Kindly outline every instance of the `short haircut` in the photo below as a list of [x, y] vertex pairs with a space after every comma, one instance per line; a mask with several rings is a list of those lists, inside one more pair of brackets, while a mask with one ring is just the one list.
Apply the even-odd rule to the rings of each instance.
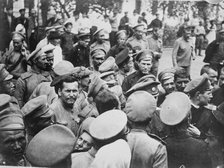
[[61, 38], [60, 34], [56, 31], [51, 31], [48, 37], [47, 38], [48, 40], [52, 40], [59, 39]]
[[96, 96], [94, 101], [95, 101], [97, 109], [99, 113], [100, 114], [101, 114], [109, 110], [116, 109], [120, 108], [119, 107], [119, 101], [115, 94], [108, 89], [107, 88], [103, 88], [105, 89], [100, 90], [98, 94]]
[[64, 76], [60, 76], [56, 78], [61, 78], [59, 82], [55, 85], [55, 91], [58, 95], [58, 90], [61, 89], [62, 91], [63, 87], [63, 84], [64, 82], [69, 83], [78, 82], [77, 78], [72, 75], [62, 75]]
[[70, 22], [67, 22], [64, 26], [67, 28], [69, 25], [72, 26], [74, 25]]

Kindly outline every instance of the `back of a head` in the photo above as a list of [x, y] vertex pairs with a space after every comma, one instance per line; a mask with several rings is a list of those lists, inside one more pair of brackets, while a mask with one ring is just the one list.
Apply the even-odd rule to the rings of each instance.
[[105, 89], [100, 90], [96, 97], [95, 96], [95, 100], [94, 100], [96, 104], [97, 109], [99, 113], [100, 114], [101, 114], [106, 111], [114, 109], [119, 109], [119, 104], [120, 104], [118, 99], [116, 95], [108, 89], [107, 88], [103, 88]]
[[128, 144], [125, 140], [121, 139], [118, 140], [105, 146], [104, 146], [99, 149], [93, 162], [90, 167], [93, 168], [129, 168], [131, 159], [131, 153], [130, 148]]

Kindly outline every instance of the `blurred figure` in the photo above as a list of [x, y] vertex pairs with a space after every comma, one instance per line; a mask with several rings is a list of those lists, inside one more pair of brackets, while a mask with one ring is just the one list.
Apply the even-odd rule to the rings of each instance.
[[129, 23], [129, 19], [127, 10], [126, 12], [125, 10], [124, 15], [120, 20], [119, 26], [119, 30], [125, 30], [126, 29], [126, 25], [130, 24]]
[[12, 78], [13, 80], [13, 76], [10, 74], [9, 73], [5, 68], [5, 65], [4, 64], [0, 64], [0, 94], [7, 94], [11, 96], [14, 96], [15, 88], [15, 83], [14, 85]]
[[65, 23], [65, 24], [69, 22], [71, 22], [73, 26], [71, 32], [76, 35], [78, 35], [78, 33], [81, 27], [81, 24], [79, 18], [80, 13], [77, 11], [73, 11], [73, 17], [69, 18]]
[[24, 45], [24, 41], [25, 39], [24, 35], [18, 32], [14, 32], [12, 38], [13, 44], [13, 48], [12, 50], [5, 53], [2, 58], [1, 62], [5, 64], [6, 66], [6, 70], [11, 74], [12, 74], [14, 79], [18, 79], [21, 75], [21, 74], [26, 72], [27, 70], [27, 64], [26, 60], [28, 56], [29, 52], [26, 49]]
[[65, 32], [61, 35], [61, 43], [62, 53], [64, 57], [65, 60], [68, 60], [69, 55], [72, 49], [74, 44], [77, 42], [77, 38], [71, 31], [73, 26], [71, 22], [67, 22], [64, 26], [64, 28]]
[[191, 66], [191, 62], [192, 58], [194, 61], [195, 57], [195, 52], [192, 40], [191, 39], [191, 27], [187, 26], [184, 27], [184, 32], [183, 36], [179, 38], [175, 41], [173, 50], [172, 55], [172, 60], [174, 69], [175, 68], [181, 67], [185, 69], [188, 75], [190, 75]]
[[208, 40], [208, 44], [209, 44], [216, 39], [216, 32], [217, 28], [216, 25], [215, 20], [210, 20], [210, 24], [209, 31], [206, 36], [206, 37]]
[[21, 9], [19, 10], [20, 16], [15, 19], [15, 27], [19, 24], [21, 24], [25, 27], [26, 33], [27, 36], [28, 26], [29, 28], [29, 22], [28, 18], [25, 17], [25, 15], [26, 9]]
[[115, 58], [119, 52], [120, 53], [123, 49], [127, 48], [126, 43], [127, 38], [127, 34], [125, 33], [128, 33], [124, 30], [121, 30], [117, 32], [116, 35], [116, 45], [115, 45], [112, 47], [110, 49], [107, 54], [105, 58], [106, 59], [110, 56], [114, 57]]
[[197, 55], [197, 49], [198, 51], [198, 55], [201, 56], [202, 56], [201, 54], [201, 50], [202, 50], [205, 38], [205, 31], [204, 26], [202, 21], [199, 21], [199, 25], [195, 27], [195, 28], [194, 32], [195, 30], [196, 40], [196, 45], [195, 50]]
[[89, 47], [90, 41], [90, 35], [88, 31], [79, 32], [78, 39], [79, 37], [79, 39], [77, 43], [73, 45], [73, 47], [70, 52], [69, 57], [65, 58], [67, 60], [71, 62], [75, 67], [78, 66], [90, 67], [90, 45]]
[[217, 33], [217, 37], [216, 40], [215, 40], [209, 44], [207, 48], [206, 47], [205, 57], [203, 61], [210, 64], [213, 68], [218, 70], [218, 77], [220, 73], [220, 69], [223, 67], [224, 59], [224, 54], [222, 48], [224, 44], [224, 29], [222, 29]]
[[3, 42], [0, 48], [1, 51], [5, 51], [6, 47], [7, 49], [11, 40], [11, 33], [14, 31], [15, 27], [15, 17], [13, 15], [13, 11], [12, 7], [7, 7], [6, 10], [6, 12], [3, 17], [3, 21], [2, 25], [3, 31], [2, 36], [3, 34], [2, 41]]
[[118, 10], [116, 9], [113, 10], [113, 15], [109, 17], [109, 19], [111, 26], [111, 30], [112, 30], [110, 34], [110, 43], [112, 47], [116, 44], [116, 34], [118, 30], [119, 23], [118, 22]]
[[153, 20], [152, 21], [149, 25], [148, 28], [159, 27], [157, 28], [161, 29], [163, 25], [161, 19], [160, 21], [160, 17], [159, 13], [156, 13], [156, 18]]
[[27, 33], [27, 37], [29, 45], [29, 48], [31, 52], [34, 51], [37, 44], [37, 40], [35, 36], [35, 34], [34, 34], [37, 29], [38, 24], [37, 19], [37, 13], [35, 9], [32, 9], [30, 13], [28, 28]]

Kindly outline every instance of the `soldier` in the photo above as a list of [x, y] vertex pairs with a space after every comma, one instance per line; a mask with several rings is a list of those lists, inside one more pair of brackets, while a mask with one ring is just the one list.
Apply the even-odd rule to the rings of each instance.
[[[47, 100], [48, 104], [52, 104], [58, 97], [53, 86], [52, 84], [51, 86], [51, 82], [43, 82], [39, 84], [38, 84], [36, 88], [34, 90], [32, 94], [29, 99], [30, 100], [41, 95], [47, 95]], [[53, 69], [53, 71], [51, 71], [51, 75], [53, 79], [59, 76], [60, 76], [71, 73], [74, 71], [74, 67], [70, 62], [66, 61], [62, 60], [64, 61], [59, 62]]]
[[45, 30], [46, 37], [39, 42], [36, 47], [37, 48], [41, 48], [48, 44], [49, 42], [48, 41], [48, 37], [51, 31], [55, 31], [55, 28], [53, 27], [46, 27]]
[[6, 166], [26, 166], [27, 164], [24, 157], [24, 153], [26, 145], [26, 140], [25, 129], [22, 115], [20, 109], [12, 104], [11, 103], [9, 107], [7, 104], [10, 103], [11, 97], [8, 95], [4, 94], [0, 94], [0, 105], [1, 109], [0, 116], [0, 150], [1, 148], [0, 155], [0, 165]]
[[93, 35], [96, 39], [96, 41], [90, 45], [90, 52], [91, 52], [96, 49], [100, 48], [104, 49], [106, 53], [109, 51], [110, 47], [109, 37], [109, 33], [103, 29], [98, 29]]
[[147, 37], [148, 45], [149, 45], [149, 49], [153, 51], [154, 53], [153, 61], [152, 72], [156, 77], [158, 73], [159, 61], [160, 57], [161, 59], [162, 53], [162, 42], [161, 35], [159, 28], [160, 27], [153, 27], [152, 34], [148, 39]]
[[91, 123], [90, 128], [90, 134], [93, 138], [94, 140], [94, 144], [92, 148], [87, 152], [83, 152], [72, 156], [72, 167], [87, 168], [90, 166], [94, 159], [95, 155], [99, 149], [103, 146], [113, 142], [119, 139], [125, 139], [126, 135], [128, 132], [128, 130], [126, 126], [127, 122], [127, 117], [123, 111], [117, 110], [110, 110], [100, 115]]
[[80, 126], [77, 134], [77, 140], [74, 148], [74, 152], [81, 152], [88, 151], [93, 146], [94, 142], [92, 136], [90, 134], [89, 130], [91, 123], [96, 119], [93, 117], [89, 117], [85, 119]]
[[13, 96], [15, 91], [15, 86], [13, 82], [12, 81], [13, 76], [10, 74], [9, 73], [5, 68], [5, 65], [4, 64], [0, 64], [0, 94], [9, 94], [7, 95]]
[[78, 97], [79, 93], [79, 86], [78, 82], [76, 78], [68, 74], [69, 75], [64, 75], [58, 78], [58, 82], [53, 86], [55, 86], [55, 90], [58, 95], [58, 99], [50, 105], [50, 110], [53, 111], [54, 114], [53, 119], [54, 122], [62, 124], [69, 128], [75, 134], [75, 136], [78, 129], [78, 125], [79, 121], [78, 118], [73, 109], [73, 107]]
[[126, 43], [127, 38], [127, 34], [125, 30], [121, 30], [117, 32], [116, 35], [116, 45], [115, 45], [112, 47], [110, 49], [107, 54], [105, 59], [106, 59], [110, 56], [114, 57], [114, 59], [117, 55], [118, 54], [123, 50], [126, 48], [127, 48]]
[[176, 67], [181, 67], [185, 69], [188, 75], [190, 75], [191, 60], [193, 59], [194, 61], [195, 57], [195, 53], [193, 41], [191, 38], [191, 27], [187, 26], [185, 26], [184, 31], [184, 33], [182, 37], [178, 38], [175, 42], [173, 50], [172, 57], [173, 67], [178, 68]]
[[130, 95], [136, 91], [141, 90], [145, 91], [151, 94], [156, 99], [158, 98], [159, 92], [158, 85], [160, 84], [156, 79], [154, 75], [146, 75], [139, 79], [135, 85], [124, 94], [128, 97], [130, 96], [128, 95]]
[[70, 129], [62, 125], [55, 124], [46, 128], [38, 133], [30, 142], [26, 150], [26, 156], [28, 160], [32, 165], [32, 166], [45, 167], [57, 168], [61, 167], [66, 168], [70, 168], [71, 166], [71, 154], [73, 150], [73, 148], [75, 144], [76, 138]]
[[213, 91], [218, 88], [218, 73], [216, 69], [215, 71], [215, 69], [210, 66], [212, 65], [206, 64], [201, 68], [200, 75], [207, 74], [208, 76], [208, 78], [213, 88]]
[[90, 67], [90, 57], [89, 59], [90, 51], [89, 45], [90, 41], [90, 35], [88, 31], [82, 31], [84, 32], [79, 32], [79, 36], [78, 34], [79, 41], [75, 44], [74, 44], [70, 54], [70, 57], [67, 59], [66, 60], [70, 61], [75, 67], [78, 66]]
[[140, 50], [144, 50], [149, 49], [148, 43], [146, 38], [145, 37], [145, 25], [143, 24], [139, 24], [133, 27], [134, 31], [134, 35], [127, 40], [127, 42], [126, 42], [128, 46], [130, 46], [131, 49], [133, 49], [137, 47], [141, 48], [140, 49]]
[[18, 79], [21, 75], [21, 74], [26, 72], [27, 70], [27, 64], [26, 59], [28, 55], [28, 51], [26, 49], [24, 45], [24, 41], [25, 39], [24, 35], [18, 32], [14, 32], [12, 37], [13, 45], [13, 50], [10, 50], [4, 54], [2, 60], [0, 61], [6, 65], [6, 70], [11, 74], [12, 74], [14, 79]]
[[54, 48], [52, 45], [48, 45], [44, 47], [37, 49], [31, 53], [27, 59], [28, 63], [29, 61], [31, 65], [31, 69], [30, 71], [23, 74], [21, 76], [18, 80], [16, 84], [16, 87], [15, 96], [17, 99], [19, 103], [20, 107], [22, 107], [29, 99], [29, 98], [38, 84], [39, 84], [42, 82], [48, 82], [52, 80], [51, 75], [50, 77], [49, 63], [47, 60], [47, 54], [53, 52]]
[[174, 80], [175, 86], [177, 91], [183, 92], [188, 82], [190, 82], [190, 77], [186, 72], [184, 69], [180, 68], [176, 70], [174, 76]]
[[165, 124], [169, 126], [170, 130], [170, 135], [165, 139], [168, 155], [168, 167], [183, 167], [196, 168], [194, 167], [201, 168], [211, 168], [211, 160], [208, 155], [207, 144], [203, 140], [197, 139], [191, 136], [187, 130], [189, 126], [190, 113], [191, 109], [191, 102], [187, 95], [181, 92], [175, 92], [168, 95], [165, 100], [161, 107], [160, 115], [161, 121]]
[[144, 91], [137, 91], [131, 94], [127, 100], [125, 111], [127, 114], [131, 129], [130, 133], [127, 136], [128, 143], [130, 147], [132, 152], [132, 156], [130, 168], [139, 167], [143, 168], [150, 167], [164, 167], [164, 168], [168, 167], [167, 162], [167, 154], [165, 145], [161, 143], [162, 142], [157, 140], [160, 138], [154, 139], [155, 135], [147, 134], [146, 130], [151, 118], [156, 109], [156, 101], [153, 96], [148, 93]]
[[123, 49], [121, 52], [119, 52], [115, 58], [115, 62], [117, 65], [119, 69], [119, 71], [117, 73], [117, 81], [119, 85], [122, 85], [123, 82], [125, 77], [127, 77], [129, 72], [130, 72], [133, 64], [133, 58], [129, 56], [129, 52], [128, 48]]
[[164, 101], [166, 96], [171, 93], [175, 91], [176, 87], [175, 89], [174, 76], [175, 70], [171, 68], [170, 69], [166, 69], [159, 73], [158, 78], [158, 79], [160, 82], [165, 92], [166, 93], [160, 93], [159, 97], [158, 98], [157, 106], [159, 107], [163, 102]]
[[99, 48], [94, 50], [90, 53], [92, 61], [93, 69], [96, 74], [99, 74], [98, 72], [99, 68], [99, 66], [103, 63], [105, 58], [106, 52], [104, 49]]
[[129, 75], [125, 78], [122, 84], [122, 88], [124, 93], [130, 89], [140, 78], [146, 75], [151, 74], [151, 70], [152, 64], [153, 55], [152, 51], [148, 50], [143, 50], [143, 51], [138, 53], [136, 57], [136, 61], [139, 69], [137, 70], [133, 73]]
[[205, 138], [205, 134], [208, 130], [210, 126], [211, 122], [211, 112], [213, 109], [212, 107], [208, 106], [208, 105], [212, 98], [212, 88], [207, 76], [201, 76], [198, 78], [193, 80], [188, 83], [184, 90], [185, 93], [189, 94], [189, 95], [191, 102], [191, 123], [197, 127], [201, 132], [201, 138]]
[[21, 110], [23, 114], [28, 136], [28, 141], [29, 141], [39, 132], [43, 129], [49, 126], [53, 123], [51, 119], [53, 115], [52, 111], [49, 111], [49, 107], [47, 103], [47, 97], [46, 95], [42, 95], [33, 99], [32, 99], [25, 104]]

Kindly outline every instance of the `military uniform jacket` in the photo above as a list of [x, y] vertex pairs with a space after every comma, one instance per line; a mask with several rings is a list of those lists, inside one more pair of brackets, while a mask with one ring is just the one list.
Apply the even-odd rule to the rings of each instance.
[[124, 78], [124, 80], [122, 84], [122, 87], [123, 93], [127, 92], [132, 86], [136, 84], [139, 79], [145, 75], [143, 74], [138, 70], [136, 71]]
[[143, 38], [139, 40], [134, 36], [133, 36], [129, 38], [126, 43], [128, 44], [126, 45], [132, 47], [130, 48], [135, 50], [137, 49], [138, 50], [142, 50], [149, 49], [148, 42], [146, 38]]
[[31, 72], [27, 72], [21, 75], [21, 76], [18, 80], [16, 84], [16, 87], [15, 96], [17, 99], [19, 103], [19, 104], [21, 108], [29, 99], [34, 90], [37, 86], [39, 84], [43, 82], [50, 82], [52, 80], [49, 72], [40, 73], [33, 70], [29, 71]]
[[208, 147], [206, 143], [202, 140], [193, 138], [193, 137], [189, 135], [187, 132], [188, 131], [177, 134], [171, 135], [166, 139], [165, 139], [168, 155], [168, 166], [171, 168], [178, 168], [182, 165], [183, 165], [187, 168], [211, 168], [211, 161], [208, 154]]
[[54, 103], [49, 106], [50, 110], [52, 110], [54, 114], [53, 119], [54, 122], [58, 124], [61, 124], [67, 127], [76, 135], [79, 126], [78, 125], [77, 117], [75, 113], [74, 114], [73, 109], [69, 109], [63, 106], [61, 99], [59, 97]]
[[130, 168], [166, 168], [168, 167], [167, 158], [167, 153], [166, 148], [163, 144], [147, 135], [147, 134], [144, 130], [136, 129], [132, 129], [130, 133], [127, 136], [128, 143], [130, 147], [132, 154], [131, 162], [130, 164]]

